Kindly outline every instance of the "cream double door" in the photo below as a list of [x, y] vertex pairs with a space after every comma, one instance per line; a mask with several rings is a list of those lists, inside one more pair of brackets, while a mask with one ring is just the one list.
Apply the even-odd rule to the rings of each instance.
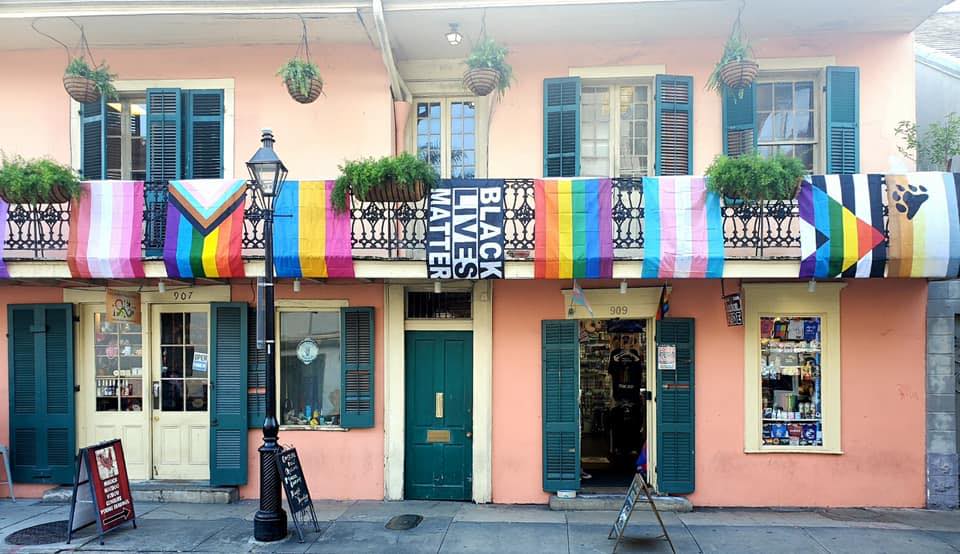
[[209, 391], [210, 379], [209, 352], [210, 322], [209, 305], [151, 305], [147, 326], [107, 323], [103, 306], [86, 306], [84, 310], [84, 376], [81, 386], [83, 445], [114, 438], [122, 438], [129, 476], [133, 479], [178, 479], [209, 480]]

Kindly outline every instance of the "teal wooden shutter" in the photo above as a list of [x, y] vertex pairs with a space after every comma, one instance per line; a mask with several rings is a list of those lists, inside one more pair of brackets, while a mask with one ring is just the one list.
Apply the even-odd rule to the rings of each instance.
[[543, 121], [544, 167], [543, 171], [544, 177], [570, 177], [580, 175], [580, 106], [581, 82], [579, 76], [569, 78], [550, 78], [544, 80]]
[[264, 351], [258, 349], [256, 343], [256, 309], [248, 306], [247, 349], [247, 399], [248, 427], [252, 429], [259, 429], [263, 427], [266, 413], [266, 396], [265, 392], [266, 382], [266, 355]]
[[722, 86], [723, 126], [723, 154], [732, 157], [738, 157], [754, 151], [757, 145], [756, 114], [756, 88], [754, 84], [742, 90], [742, 98], [739, 91]]
[[657, 488], [661, 493], [674, 494], [684, 494], [693, 493], [695, 486], [694, 383], [694, 319], [667, 318], [657, 322], [656, 341], [657, 347], [672, 345], [676, 347], [676, 360], [675, 369], [663, 369], [657, 366], [657, 425], [656, 429], [657, 451]]
[[224, 173], [223, 162], [223, 123], [224, 107], [222, 90], [193, 90], [183, 92], [185, 147], [184, 179], [222, 178]]
[[[176, 88], [166, 89], [147, 89], [146, 139], [147, 147], [146, 180], [160, 182], [181, 178], [181, 90]], [[162, 184], [159, 186], [146, 188], [145, 197], [145, 208], [147, 212], [164, 215], [167, 190]], [[149, 245], [163, 245], [165, 236], [165, 217], [147, 218], [144, 232]], [[162, 248], [148, 248], [145, 256], [162, 256]]]
[[657, 175], [692, 175], [693, 143], [692, 125], [693, 119], [693, 78], [688, 76], [656, 75], [656, 160], [655, 167]]
[[102, 96], [99, 101], [85, 104], [81, 104], [81, 124], [80, 149], [81, 159], [80, 166], [82, 178], [86, 180], [97, 180], [106, 178], [106, 127], [105, 123], [106, 111], [106, 101]]
[[827, 161], [827, 174], [851, 174], [859, 172], [859, 69], [855, 67], [827, 67], [826, 72], [826, 118], [827, 134], [826, 139]]
[[341, 426], [347, 428], [368, 428], [374, 426], [374, 309], [370, 307], [359, 307], [355, 308], [341, 308]]
[[210, 480], [212, 485], [241, 485], [247, 482], [247, 436], [248, 432], [247, 415], [247, 357], [248, 305], [244, 303], [212, 303], [211, 308], [211, 353], [209, 361], [210, 400]]
[[10, 449], [14, 481], [26, 483], [47, 483], [66, 484], [72, 482], [76, 449], [74, 395], [74, 337], [72, 304], [8, 305], [9, 350], [8, 357], [10, 400]]
[[580, 486], [580, 441], [579, 418], [579, 322], [575, 320], [542, 321], [542, 352], [543, 490], [553, 492], [560, 490], [578, 490]]

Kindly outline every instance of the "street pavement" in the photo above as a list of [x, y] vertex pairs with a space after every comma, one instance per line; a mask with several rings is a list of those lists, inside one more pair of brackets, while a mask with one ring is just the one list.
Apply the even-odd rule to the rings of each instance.
[[[298, 542], [291, 523], [291, 537], [277, 543], [259, 544], [252, 541], [253, 517], [258, 505], [253, 501], [227, 505], [137, 503], [138, 528], [127, 525], [108, 534], [101, 546], [92, 528], [84, 529], [71, 545], [14, 546], [0, 540], [0, 552], [206, 552], [217, 553], [264, 552], [342, 552], [347, 553], [380, 552], [576, 553], [613, 552], [614, 541], [606, 539], [616, 512], [554, 512], [542, 506], [479, 505], [448, 502], [316, 502], [321, 532], [307, 532], [304, 543]], [[677, 552], [791, 553], [866, 552], [911, 553], [960, 552], [960, 512], [946, 511], [874, 509], [787, 510], [748, 509], [703, 509], [688, 513], [663, 515]], [[70, 506], [23, 500], [16, 502], [0, 501], [0, 534], [4, 539], [16, 531], [42, 523], [67, 520]], [[636, 511], [617, 552], [670, 552], [667, 542], [655, 538], [660, 532], [652, 512]], [[404, 532], [384, 528], [393, 515], [418, 514], [424, 518], [420, 526]]]

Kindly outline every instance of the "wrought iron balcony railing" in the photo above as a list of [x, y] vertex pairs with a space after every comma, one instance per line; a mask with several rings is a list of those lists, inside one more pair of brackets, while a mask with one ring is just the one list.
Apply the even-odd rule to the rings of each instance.
[[[427, 203], [425, 199], [415, 203], [363, 203], [354, 201], [351, 210], [354, 257], [360, 259], [424, 259], [427, 224]], [[724, 241], [728, 258], [799, 258], [799, 209], [794, 201], [778, 201], [761, 204], [745, 203], [722, 206]], [[29, 205], [10, 205], [8, 212], [8, 234], [5, 244], [6, 259], [65, 259], [69, 234], [69, 204], [33, 204]], [[615, 257], [619, 259], [641, 259], [643, 250], [645, 221], [641, 178], [613, 179], [613, 241]], [[509, 259], [532, 259], [534, 247], [535, 204], [533, 179], [507, 179], [505, 186], [505, 248]], [[147, 182], [145, 189], [147, 208], [144, 213], [142, 241], [145, 257], [159, 257], [162, 252], [166, 219], [166, 181]], [[245, 205], [243, 240], [244, 255], [254, 258], [263, 256], [263, 200], [258, 190], [250, 186]]]

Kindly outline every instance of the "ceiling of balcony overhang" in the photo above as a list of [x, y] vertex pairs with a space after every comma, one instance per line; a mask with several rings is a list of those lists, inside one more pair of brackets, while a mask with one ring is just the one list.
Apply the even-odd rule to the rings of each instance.
[[[115, 0], [0, 0], [0, 49], [30, 49], [56, 47], [54, 43], [32, 30], [31, 24], [73, 46], [80, 37], [76, 27], [63, 16], [71, 16], [84, 26], [92, 48], [209, 46], [227, 44], [294, 44], [300, 37], [299, 12], [307, 19], [312, 43], [376, 43], [371, 1], [285, 0], [271, 2], [248, 0], [181, 0], [122, 2]], [[508, 45], [550, 41], [643, 41], [667, 37], [724, 37], [730, 30], [741, 0], [383, 0], [386, 21], [395, 53], [398, 59], [449, 58], [465, 56], [471, 39], [478, 37], [485, 16], [487, 33]], [[750, 38], [818, 33], [883, 32], [910, 32], [948, 0], [747, 0], [742, 23]], [[450, 22], [457, 23], [467, 39], [458, 47], [450, 47], [443, 38]]]

